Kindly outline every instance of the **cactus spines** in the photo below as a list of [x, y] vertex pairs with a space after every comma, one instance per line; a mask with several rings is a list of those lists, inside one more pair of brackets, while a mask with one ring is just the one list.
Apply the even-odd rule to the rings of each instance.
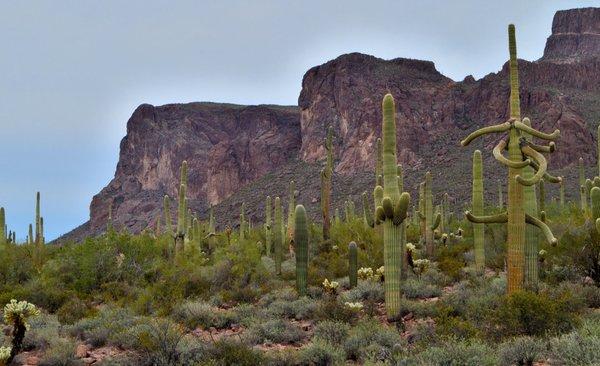
[[358, 251], [357, 244], [353, 241], [349, 243], [348, 249], [349, 271], [349, 283], [351, 289], [357, 286], [358, 261]]
[[[482, 155], [480, 150], [475, 150], [473, 154], [473, 172], [472, 195], [472, 206], [473, 214], [480, 216], [484, 214], [483, 179]], [[473, 223], [474, 248], [475, 260], [475, 266], [478, 271], [483, 271], [485, 264], [484, 226], [484, 224], [478, 223]]]
[[271, 218], [272, 210], [272, 201], [270, 196], [267, 196], [265, 206], [265, 222], [264, 226], [265, 232], [265, 248], [266, 256], [271, 256], [272, 246], [272, 222]]
[[297, 205], [295, 209], [295, 213], [294, 217], [295, 221], [294, 240], [296, 255], [296, 287], [299, 295], [302, 296], [306, 295], [308, 268], [308, 251], [309, 241], [307, 217], [305, 209], [303, 205]]
[[283, 216], [280, 197], [276, 197], [274, 201], [274, 223], [273, 234], [274, 256], [276, 272], [277, 274], [281, 274], [281, 263], [282, 263], [284, 239], [283, 234]]
[[376, 210], [376, 220], [383, 222], [384, 236], [385, 302], [386, 311], [389, 321], [400, 321], [400, 311], [401, 291], [400, 287], [405, 249], [404, 235], [406, 212], [410, 202], [410, 197], [408, 193], [400, 193], [398, 182], [395, 110], [394, 100], [391, 94], [387, 94], [383, 99], [382, 105], [383, 113], [382, 132], [383, 140], [383, 167], [384, 193], [382, 203]]
[[330, 215], [330, 211], [332, 188], [333, 162], [333, 127], [329, 126], [325, 143], [326, 155], [326, 164], [321, 173], [321, 206], [323, 222], [323, 239], [325, 240], [329, 239], [331, 222]]
[[[526, 224], [537, 226], [543, 233], [547, 241], [555, 245], [557, 241], [547, 225], [536, 217], [525, 212], [524, 187], [529, 187], [534, 185], [546, 175], [547, 162], [541, 152], [551, 152], [555, 150], [553, 141], [547, 146], [539, 146], [527, 141], [525, 137], [529, 135], [545, 140], [554, 140], [559, 137], [561, 131], [555, 130], [552, 134], [547, 134], [534, 129], [521, 121], [515, 34], [514, 25], [510, 24], [508, 29], [509, 37], [510, 67], [510, 119], [504, 123], [497, 125], [485, 127], [475, 131], [460, 142], [464, 147], [476, 138], [489, 133], [508, 133], [508, 141], [502, 139], [493, 150], [494, 157], [502, 164], [508, 167], [508, 193], [507, 212], [490, 216], [477, 216], [468, 211], [465, 213], [468, 220], [475, 223], [507, 223], [507, 270], [508, 284], [507, 289], [509, 294], [523, 289], [524, 285], [525, 262]], [[533, 176], [529, 176], [523, 168], [530, 166], [535, 170]], [[504, 157], [503, 152], [508, 146], [508, 158]]]
[[585, 174], [584, 161], [582, 157], [580, 157], [579, 160], [579, 176], [580, 196], [580, 200], [581, 210], [585, 212], [587, 211], [587, 196], [586, 183]]

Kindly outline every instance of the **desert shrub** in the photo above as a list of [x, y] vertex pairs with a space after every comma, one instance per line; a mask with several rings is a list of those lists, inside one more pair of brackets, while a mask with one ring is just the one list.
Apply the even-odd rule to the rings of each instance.
[[446, 275], [439, 270], [436, 263], [434, 261], [427, 270], [422, 274], [421, 273], [420, 279], [426, 283], [436, 286], [441, 287], [448, 285], [450, 283], [451, 279]]
[[556, 360], [558, 364], [571, 365], [598, 365], [600, 362], [600, 335], [598, 331], [600, 327], [597, 322], [593, 325], [584, 323], [581, 330], [576, 331], [551, 339], [550, 346], [552, 358]]
[[172, 314], [173, 319], [191, 329], [199, 327], [206, 329], [212, 327], [219, 329], [227, 328], [236, 321], [235, 315], [236, 314], [230, 311], [226, 311], [215, 308], [207, 303], [200, 301], [186, 301], [175, 308]]
[[193, 362], [195, 358], [200, 357], [203, 353], [203, 349], [199, 343], [195, 342], [190, 338], [185, 337], [184, 329], [180, 326], [172, 322], [165, 319], [156, 319], [135, 327], [134, 332], [130, 332], [130, 336], [135, 337], [135, 341], [132, 344], [133, 348], [141, 352], [143, 356], [143, 363], [149, 365], [185, 365]]
[[314, 331], [314, 339], [322, 340], [331, 344], [336, 345], [342, 344], [347, 337], [350, 329], [349, 325], [343, 322], [331, 321], [326, 320], [318, 323]]
[[436, 304], [429, 303], [416, 300], [412, 300], [403, 298], [401, 301], [401, 305], [400, 307], [403, 314], [404, 315], [411, 313], [418, 318], [432, 317], [436, 317], [439, 313], [440, 307]]
[[315, 318], [318, 320], [332, 320], [345, 322], [349, 323], [354, 321], [357, 317], [357, 312], [349, 308], [332, 296], [326, 296], [323, 300], [319, 302], [315, 312]]
[[427, 283], [421, 280], [413, 279], [409, 279], [403, 282], [401, 288], [403, 293], [406, 297], [410, 299], [421, 298], [427, 298], [436, 297], [441, 295], [441, 289], [438, 287]]
[[42, 313], [39, 316], [31, 318], [28, 322], [29, 328], [25, 334], [25, 337], [23, 341], [23, 350], [31, 350], [35, 349], [42, 350], [48, 348], [53, 340], [60, 338], [59, 330], [61, 325], [55, 315], [50, 315]]
[[222, 339], [215, 342], [209, 349], [210, 362], [206, 364], [218, 366], [227, 366], [231, 365], [248, 366], [262, 365], [265, 361], [264, 356], [258, 351], [256, 351], [242, 343], [229, 340]]
[[367, 352], [369, 348], [374, 349], [383, 350], [391, 353], [392, 347], [396, 344], [401, 342], [400, 335], [396, 329], [383, 325], [375, 319], [365, 319], [358, 322], [356, 326], [350, 329], [348, 337], [344, 343], [344, 348], [347, 358], [355, 360], [364, 360], [367, 356]]
[[448, 337], [454, 337], [458, 339], [466, 339], [474, 337], [478, 335], [479, 331], [475, 324], [467, 319], [453, 314], [452, 308], [448, 307], [440, 306], [439, 311], [435, 319], [436, 329], [436, 333], [442, 336]]
[[383, 283], [369, 280], [359, 280], [356, 287], [342, 294], [342, 301], [354, 302], [367, 301], [380, 302], [384, 301], [385, 293], [384, 294]]
[[543, 356], [546, 347], [542, 340], [526, 336], [522, 336], [511, 339], [504, 342], [499, 346], [499, 358], [502, 365], [510, 366], [513, 365], [533, 365], [534, 362], [539, 360]]
[[90, 314], [91, 310], [89, 306], [85, 302], [78, 298], [74, 297], [66, 302], [60, 307], [56, 313], [59, 321], [64, 324], [72, 324]]
[[298, 363], [299, 365], [314, 366], [319, 366], [340, 365], [344, 363], [345, 357], [343, 350], [327, 342], [316, 340], [300, 350]]
[[284, 300], [277, 300], [271, 303], [267, 309], [266, 313], [270, 316], [280, 317], [284, 317], [292, 319], [307, 319], [311, 317], [317, 308], [317, 302], [314, 300], [307, 297], [303, 297], [292, 301]]
[[69, 333], [73, 336], [90, 343], [93, 347], [98, 347], [110, 344], [117, 346], [125, 346], [129, 338], [126, 333], [139, 323], [140, 319], [136, 317], [129, 311], [125, 309], [104, 307], [94, 317], [82, 319], [69, 327]]
[[431, 347], [426, 349], [417, 356], [418, 363], [422, 365], [441, 366], [450, 365], [473, 366], [483, 366], [487, 365], [492, 366], [499, 364], [494, 351], [490, 346], [476, 340], [464, 341], [454, 340], [450, 339], [442, 344]]
[[248, 330], [247, 334], [245, 335], [249, 342], [256, 344], [267, 342], [286, 344], [298, 343], [306, 336], [305, 332], [299, 327], [288, 321], [280, 319], [276, 319], [260, 323], [256, 323], [250, 328]]
[[460, 243], [452, 246], [440, 247], [437, 253], [437, 259], [438, 267], [442, 273], [454, 280], [460, 279], [462, 273], [462, 269], [467, 265], [463, 254], [469, 250], [469, 246], [465, 243]]
[[40, 366], [72, 366], [83, 365], [82, 361], [77, 359], [75, 355], [76, 346], [76, 342], [72, 339], [60, 337], [52, 340], [49, 346], [45, 351], [39, 363]]
[[503, 331], [505, 335], [517, 335], [521, 334], [533, 336], [543, 335], [547, 333], [556, 333], [569, 331], [577, 324], [578, 320], [577, 316], [570, 311], [571, 302], [571, 298], [569, 294], [565, 293], [560, 297], [556, 299], [552, 299], [547, 295], [543, 293], [537, 294], [525, 291], [520, 291], [504, 298], [494, 317], [494, 323]]

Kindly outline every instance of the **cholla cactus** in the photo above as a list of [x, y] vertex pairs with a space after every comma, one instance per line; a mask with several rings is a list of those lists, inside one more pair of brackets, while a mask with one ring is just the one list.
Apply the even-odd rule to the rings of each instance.
[[420, 278], [420, 275], [426, 272], [430, 265], [430, 261], [427, 259], [415, 259], [414, 262], [413, 270]]
[[[510, 76], [510, 119], [504, 123], [498, 125], [485, 127], [472, 133], [460, 143], [465, 147], [476, 138], [491, 133], [508, 133], [508, 140], [501, 139], [497, 146], [493, 150], [494, 157], [502, 164], [508, 167], [508, 195], [507, 212], [489, 216], [476, 216], [467, 210], [465, 214], [468, 220], [475, 223], [507, 223], [507, 260], [508, 284], [507, 289], [509, 294], [523, 289], [525, 282], [525, 264], [526, 224], [537, 226], [542, 231], [548, 242], [554, 245], [557, 241], [548, 226], [535, 216], [526, 213], [523, 187], [529, 187], [534, 185], [542, 179], [548, 179], [546, 158], [540, 153], [554, 151], [555, 147], [553, 141], [546, 146], [537, 145], [527, 140], [527, 136], [533, 136], [543, 140], [555, 140], [561, 133], [557, 130], [550, 134], [543, 133], [529, 126], [521, 120], [515, 34], [514, 25], [509, 25]], [[525, 168], [531, 166], [535, 173], [529, 177]], [[508, 159], [503, 154], [504, 149], [508, 149]]]
[[360, 267], [357, 272], [358, 278], [359, 278], [363, 280], [368, 280], [373, 279], [374, 275], [374, 272], [372, 268], [368, 267]]
[[364, 305], [360, 302], [345, 302], [344, 305], [350, 309], [355, 311], [359, 311], [363, 309]]
[[12, 348], [10, 347], [0, 347], [0, 366], [4, 366], [8, 365], [9, 360], [11, 355]]
[[331, 293], [331, 294], [335, 293], [338, 287], [339, 287], [339, 283], [335, 281], [330, 281], [327, 279], [325, 279], [322, 284], [322, 285], [326, 292]]
[[29, 318], [40, 315], [40, 311], [32, 304], [25, 301], [19, 301], [12, 299], [4, 308], [4, 322], [8, 325], [12, 326], [12, 347], [8, 358], [6, 364], [10, 364], [15, 356], [21, 351], [26, 330], [27, 330], [29, 326], [27, 322]]

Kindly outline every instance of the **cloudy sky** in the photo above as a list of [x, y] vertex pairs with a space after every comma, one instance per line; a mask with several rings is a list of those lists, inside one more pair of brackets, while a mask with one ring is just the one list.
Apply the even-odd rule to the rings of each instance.
[[472, 73], [477, 78], [500, 69], [507, 57], [506, 25], [511, 22], [516, 24], [520, 58], [534, 60], [540, 58], [555, 10], [594, 5], [598, 1], [430, 1], [323, 0], [185, 1], [89, 1], [85, 0], [19, 1], [0, 0], [0, 205], [6, 207], [9, 227], [24, 239], [28, 224], [33, 220], [35, 191], [41, 191], [47, 238], [52, 239], [84, 222], [88, 218], [90, 198], [113, 178], [118, 155], [119, 140], [125, 135], [126, 121], [137, 105], [147, 102], [156, 105], [175, 102], [212, 101], [246, 104], [296, 104], [303, 74], [309, 67], [323, 63], [344, 53], [357, 51], [384, 58], [407, 57], [434, 61], [438, 70], [457, 81]]

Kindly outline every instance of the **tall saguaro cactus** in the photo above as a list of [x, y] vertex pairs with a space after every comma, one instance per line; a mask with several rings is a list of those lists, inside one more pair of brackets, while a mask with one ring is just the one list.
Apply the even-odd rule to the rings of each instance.
[[[472, 202], [472, 210], [474, 215], [482, 216], [484, 213], [483, 181], [482, 155], [480, 150], [475, 150], [473, 154], [473, 165]], [[484, 226], [484, 224], [478, 223], [473, 223], [474, 248], [475, 260], [475, 266], [478, 271], [483, 271], [485, 264]]]
[[329, 126], [325, 143], [326, 157], [326, 164], [321, 173], [321, 206], [323, 222], [323, 239], [328, 241], [330, 234], [330, 229], [331, 225], [330, 212], [332, 189], [333, 161], [333, 128]]
[[299, 295], [302, 296], [306, 295], [308, 268], [308, 250], [309, 242], [308, 227], [306, 211], [303, 205], [297, 205], [295, 209], [295, 213], [294, 217], [295, 221], [294, 240], [296, 256], [296, 287]]
[[5, 211], [4, 207], [0, 207], [0, 244], [5, 244], [7, 240], [6, 225]]
[[265, 247], [266, 255], [270, 257], [272, 250], [272, 221], [271, 217], [272, 211], [272, 204], [271, 197], [267, 195], [266, 199], [265, 210], [265, 222], [264, 226], [265, 232], [265, 242], [266, 246]]
[[424, 223], [425, 237], [425, 245], [427, 254], [430, 258], [434, 256], [435, 250], [435, 243], [434, 232], [439, 225], [441, 217], [440, 213], [435, 212], [433, 203], [432, 184], [432, 179], [431, 172], [428, 171], [425, 176], [424, 189], [424, 199], [423, 204], [425, 225]]
[[40, 198], [40, 192], [37, 192], [36, 195], [35, 217], [35, 243], [40, 245], [42, 236], [41, 229], [41, 219]]
[[295, 217], [295, 209], [296, 205], [295, 203], [296, 193], [295, 182], [290, 180], [289, 189], [288, 214], [287, 223], [287, 231], [288, 245], [292, 242], [294, 237]]
[[[489, 216], [476, 216], [467, 210], [465, 214], [468, 220], [475, 223], [507, 223], [507, 251], [508, 285], [507, 290], [509, 294], [524, 289], [526, 224], [534, 225], [541, 229], [547, 241], [554, 245], [557, 241], [548, 226], [536, 217], [525, 212], [523, 186], [529, 187], [534, 185], [546, 176], [547, 162], [545, 158], [541, 153], [554, 151], [554, 142], [546, 146], [541, 146], [532, 143], [525, 138], [530, 135], [543, 140], [554, 140], [559, 137], [560, 133], [557, 129], [552, 134], [547, 134], [534, 129], [521, 121], [519, 94], [518, 67], [516, 52], [515, 29], [512, 24], [508, 27], [509, 39], [510, 67], [510, 117], [508, 121], [498, 125], [484, 127], [472, 133], [461, 142], [464, 147], [476, 138], [491, 133], [508, 133], [508, 140], [502, 139], [493, 150], [494, 157], [502, 164], [508, 167], [508, 195], [507, 212]], [[531, 166], [535, 172], [531, 178], [527, 177], [523, 168]], [[508, 147], [508, 158], [504, 157], [503, 152]]]
[[184, 245], [185, 237], [187, 229], [186, 220], [187, 207], [186, 202], [187, 178], [187, 161], [183, 160], [180, 170], [180, 182], [178, 196], [178, 207], [177, 230], [175, 238], [175, 255], [180, 254], [184, 249]]
[[586, 181], [585, 174], [584, 161], [582, 157], [580, 157], [579, 160], [579, 182], [580, 200], [581, 210], [585, 212], [587, 212], [587, 198]]
[[410, 195], [405, 192], [401, 194], [398, 186], [396, 134], [395, 109], [394, 100], [391, 94], [387, 94], [383, 99], [382, 105], [383, 113], [382, 131], [383, 141], [383, 177], [384, 183], [382, 204], [376, 208], [376, 220], [383, 223], [385, 283], [385, 303], [388, 320], [395, 321], [400, 321], [400, 311], [401, 291], [400, 287], [405, 248], [403, 223], [407, 216], [407, 210], [410, 203]]
[[274, 201], [274, 219], [273, 238], [275, 267], [277, 275], [281, 274], [281, 266], [283, 255], [284, 236], [283, 227], [283, 216], [281, 202], [280, 198], [276, 197]]

